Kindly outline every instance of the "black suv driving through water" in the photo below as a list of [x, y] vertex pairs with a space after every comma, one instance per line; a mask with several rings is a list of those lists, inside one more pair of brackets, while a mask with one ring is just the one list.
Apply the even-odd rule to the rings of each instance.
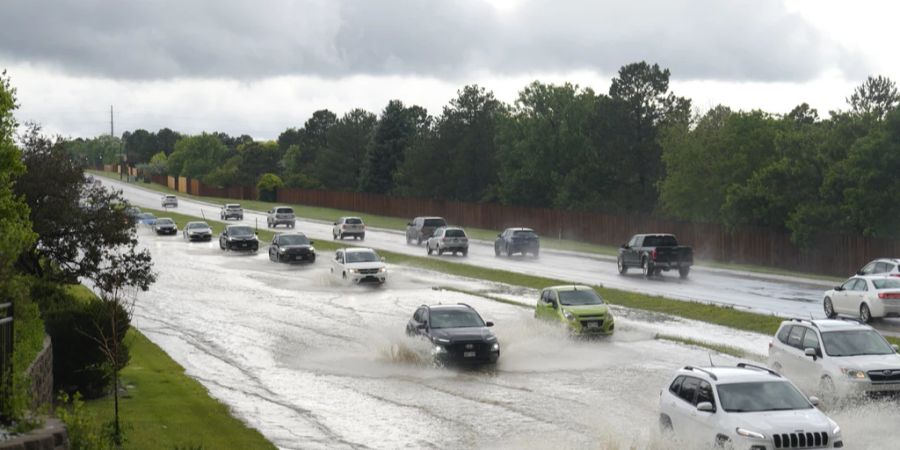
[[485, 322], [475, 309], [463, 303], [454, 305], [421, 305], [407, 324], [406, 333], [410, 336], [420, 336], [428, 340], [433, 344], [432, 353], [437, 363], [482, 364], [495, 364], [499, 358], [500, 348], [496, 335], [488, 328], [493, 326], [492, 322]]

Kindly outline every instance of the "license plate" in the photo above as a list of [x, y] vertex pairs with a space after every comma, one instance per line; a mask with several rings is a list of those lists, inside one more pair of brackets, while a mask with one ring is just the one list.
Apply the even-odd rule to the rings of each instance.
[[591, 329], [595, 329], [600, 327], [599, 322], [587, 322], [587, 328]]
[[302, 258], [302, 256], [300, 255], [295, 255], [294, 258], [296, 260], [301, 260]]
[[467, 351], [469, 352], [464, 352], [463, 356], [467, 358], [474, 357], [476, 356], [476, 352], [474, 351]]

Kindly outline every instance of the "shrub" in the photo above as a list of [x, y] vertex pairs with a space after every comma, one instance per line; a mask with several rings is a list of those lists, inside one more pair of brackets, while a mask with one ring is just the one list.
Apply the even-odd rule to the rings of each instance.
[[257, 186], [259, 200], [266, 201], [276, 201], [276, 195], [277, 189], [282, 188], [284, 184], [281, 178], [274, 174], [270, 173], [266, 173], [260, 176]]
[[20, 426], [19, 431], [27, 431], [29, 427], [28, 410], [32, 406], [31, 397], [29, 393], [30, 381], [25, 373], [26, 368], [33, 362], [43, 346], [44, 332], [44, 323], [41, 319], [38, 306], [29, 297], [29, 280], [24, 277], [13, 277], [0, 286], [0, 299], [13, 302], [14, 308], [14, 337], [12, 361], [14, 372], [10, 373], [0, 374], [0, 390], [8, 386], [6, 377], [12, 377], [12, 392], [6, 393], [0, 392], [0, 397], [9, 398], [9, 402], [0, 402], [0, 416], [10, 418]]
[[127, 348], [123, 342], [129, 326], [129, 315], [121, 306], [93, 300], [80, 299], [61, 287], [47, 283], [41, 283], [33, 288], [33, 295], [39, 300], [47, 330], [53, 341], [54, 369], [54, 389], [69, 393], [80, 392], [87, 398], [95, 398], [106, 394], [111, 383], [111, 375], [109, 363], [102, 349], [102, 342], [111, 343], [113, 334], [110, 318], [114, 310], [119, 326], [116, 334], [121, 350], [121, 354], [118, 364], [120, 368], [127, 364], [129, 357]]

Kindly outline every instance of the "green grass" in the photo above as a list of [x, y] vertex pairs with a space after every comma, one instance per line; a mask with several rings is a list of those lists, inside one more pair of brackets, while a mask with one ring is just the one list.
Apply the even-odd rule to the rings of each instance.
[[[367, 225], [372, 227], [404, 231], [409, 218], [402, 218], [369, 214], [337, 209], [293, 204], [297, 216], [315, 220], [331, 222], [342, 216], [360, 216]], [[707, 267], [741, 271], [763, 274], [800, 277], [832, 282], [844, 281], [841, 278], [746, 264], [740, 264], [707, 260], [702, 260], [698, 265]], [[542, 247], [557, 250], [581, 252], [605, 256], [616, 256], [618, 252], [617, 247], [598, 245], [577, 241], [553, 238], [543, 235], [541, 241]], [[135, 185], [160, 192], [215, 203], [229, 203], [240, 202], [245, 208], [261, 211], [266, 211], [278, 203], [249, 200], [240, 200], [212, 197], [202, 197], [181, 193], [158, 184], [140, 182]], [[493, 241], [499, 231], [467, 227], [466, 231], [474, 239]], [[94, 174], [118, 179], [118, 173], [86, 170]]]
[[[126, 428], [127, 449], [190, 448], [201, 447], [211, 449], [227, 448], [270, 449], [276, 448], [256, 430], [249, 427], [231, 415], [227, 406], [210, 397], [207, 391], [199, 382], [185, 375], [184, 369], [133, 327], [126, 340], [132, 358], [120, 374], [122, 385], [128, 389], [120, 399], [120, 420]], [[85, 411], [97, 424], [111, 422], [113, 415], [113, 401], [112, 396], [85, 402]], [[69, 285], [66, 289], [80, 301], [93, 301], [97, 298], [92, 291], [83, 285]]]
[[709, 349], [719, 353], [726, 354], [739, 358], [747, 358], [758, 359], [758, 356], [749, 354], [742, 349], [736, 347], [699, 340], [678, 336], [662, 334], [656, 334], [655, 339], [670, 341], [686, 345], [695, 346]]

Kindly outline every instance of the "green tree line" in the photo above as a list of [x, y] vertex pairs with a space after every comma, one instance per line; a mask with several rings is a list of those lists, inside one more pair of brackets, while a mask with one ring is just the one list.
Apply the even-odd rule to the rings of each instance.
[[[900, 96], [892, 79], [871, 76], [847, 97], [847, 110], [829, 111], [826, 119], [805, 103], [786, 113], [737, 111], [721, 104], [703, 112], [692, 108], [691, 100], [671, 92], [669, 70], [640, 61], [621, 67], [605, 94], [577, 85], [534, 82], [523, 88], [512, 104], [503, 103], [482, 86], [464, 86], [436, 116], [421, 107], [392, 99], [378, 115], [358, 108], [340, 116], [328, 110], [317, 110], [302, 126], [285, 130], [275, 141], [259, 142], [248, 136], [232, 137], [220, 132], [185, 137], [166, 128], [155, 133], [139, 129], [122, 137], [129, 163], [144, 164], [148, 172], [187, 176], [218, 186], [255, 185], [265, 173], [276, 175], [286, 186], [375, 193], [461, 201], [618, 213], [641, 214], [730, 226], [756, 225], [788, 230], [797, 242], [808, 243], [818, 232], [840, 232], [883, 237], [900, 237], [900, 231], [893, 221], [900, 207], [893, 200], [900, 168]], [[82, 160], [93, 161], [86, 151], [72, 146]]]

